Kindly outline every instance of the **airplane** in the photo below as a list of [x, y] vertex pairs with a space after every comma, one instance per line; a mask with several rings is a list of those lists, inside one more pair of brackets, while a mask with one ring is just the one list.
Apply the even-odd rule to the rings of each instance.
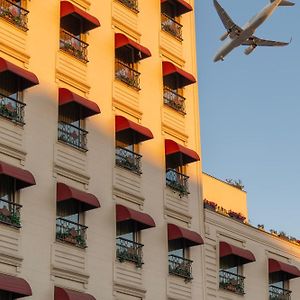
[[214, 0], [214, 5], [219, 16], [227, 31], [225, 34], [220, 37], [220, 40], [223, 41], [227, 40], [227, 42], [223, 45], [214, 58], [214, 62], [220, 61], [220, 60], [224, 61], [225, 56], [227, 56], [233, 49], [242, 45], [244, 46], [248, 46], [244, 51], [245, 54], [248, 55], [258, 46], [285, 46], [292, 42], [278, 42], [269, 40], [261, 39], [253, 35], [258, 27], [268, 19], [274, 12], [279, 6], [293, 6], [295, 3], [285, 0], [270, 0], [271, 3], [266, 6], [262, 11], [255, 16], [242, 28], [235, 24], [226, 12], [220, 5], [217, 0]]

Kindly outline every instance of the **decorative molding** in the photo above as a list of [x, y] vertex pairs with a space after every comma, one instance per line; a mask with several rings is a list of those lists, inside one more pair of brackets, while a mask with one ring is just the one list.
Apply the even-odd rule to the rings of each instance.
[[178, 139], [184, 141], [182, 142], [187, 143], [189, 137], [188, 135], [184, 133], [174, 129], [175, 128], [170, 127], [167, 125], [163, 123], [162, 126], [162, 130], [163, 132], [173, 136]]
[[83, 272], [76, 271], [64, 268], [62, 268], [52, 265], [51, 268], [51, 275], [55, 276], [56, 277], [65, 279], [77, 282], [84, 284], [87, 284], [90, 276], [87, 273]]
[[165, 206], [165, 214], [168, 218], [169, 217], [176, 219], [185, 223], [188, 225], [190, 225], [191, 224], [192, 216], [188, 214], [184, 214], [183, 212], [178, 212], [180, 211], [173, 210]]
[[[64, 167], [57, 165], [55, 165], [54, 168], [54, 175], [58, 174], [60, 175], [71, 179], [84, 184], [87, 185], [89, 184], [90, 176], [86, 173], [81, 173]], [[56, 177], [55, 175], [54, 177]]]
[[129, 201], [142, 207], [143, 207], [145, 199], [146, 198], [142, 197], [141, 196], [136, 194], [130, 193], [119, 188], [115, 186], [113, 186], [113, 195], [117, 197], [118, 198]]
[[122, 283], [115, 281], [114, 280], [113, 287], [114, 291], [117, 292], [124, 294], [130, 295], [131, 296], [140, 298], [145, 299], [146, 293], [147, 292], [145, 288], [133, 285]]
[[123, 102], [118, 101], [118, 100], [113, 98], [112, 102], [113, 106], [113, 109], [118, 109], [124, 112], [133, 116], [138, 119], [141, 119], [143, 114], [141, 111], [135, 108], [129, 106]]

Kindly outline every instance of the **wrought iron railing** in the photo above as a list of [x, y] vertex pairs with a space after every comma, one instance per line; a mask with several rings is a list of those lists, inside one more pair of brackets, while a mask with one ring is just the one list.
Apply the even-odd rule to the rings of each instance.
[[0, 17], [13, 24], [18, 27], [24, 31], [28, 30], [27, 24], [28, 20], [28, 16], [29, 11], [19, 6], [15, 3], [13, 1], [5, 0], [0, 0]]
[[193, 279], [192, 276], [192, 265], [193, 261], [188, 259], [184, 258], [174, 255], [169, 255], [168, 261], [169, 259], [169, 274], [171, 274], [185, 278], [186, 281], [189, 281]]
[[119, 238], [116, 239], [116, 254], [117, 258], [120, 262], [129, 261], [135, 263], [137, 267], [141, 267], [143, 264], [143, 256], [142, 249], [144, 245], [130, 240], [119, 237]]
[[140, 90], [140, 73], [134, 69], [130, 67], [126, 64], [116, 59], [115, 64], [115, 75], [116, 79], [120, 80], [135, 89]]
[[14, 121], [19, 124], [24, 125], [24, 108], [26, 104], [4, 95], [0, 93], [0, 115], [13, 121]]
[[60, 35], [60, 49], [75, 57], [85, 63], [89, 62], [88, 61], [87, 56], [87, 52], [88, 44], [81, 40], [77, 37], [70, 33], [62, 29], [61, 28]]
[[166, 14], [162, 13], [161, 16], [161, 26], [162, 30], [170, 34], [179, 40], [182, 41], [182, 25]]
[[244, 281], [245, 277], [240, 275], [223, 270], [220, 270], [219, 273], [219, 287], [226, 290], [233, 292], [237, 294], [241, 294], [241, 295], [245, 294], [244, 289]]
[[20, 212], [22, 205], [12, 202], [5, 200], [0, 198], [0, 222], [9, 225], [20, 228], [21, 227]]
[[141, 161], [142, 155], [133, 152], [125, 148], [120, 147], [116, 147], [116, 165], [120, 166], [129, 170], [137, 174], [141, 174], [142, 173], [141, 168]]
[[189, 194], [188, 185], [188, 181], [189, 177], [188, 176], [178, 172], [173, 169], [167, 169], [166, 176], [166, 182], [167, 186], [174, 190], [179, 192], [180, 196], [185, 196]]
[[291, 293], [293, 293], [289, 290], [284, 289], [274, 286], [270, 285], [269, 288], [269, 300], [291, 300]]
[[184, 97], [177, 93], [173, 90], [165, 86], [164, 89], [164, 103], [170, 107], [181, 113], [185, 114], [185, 97]]
[[78, 247], [85, 248], [87, 247], [86, 240], [86, 232], [88, 227], [62, 218], [57, 218], [56, 221], [56, 239], [62, 241], [72, 244]]
[[61, 121], [58, 124], [58, 140], [62, 141], [74, 147], [84, 151], [87, 151], [87, 136], [88, 132], [85, 130], [77, 127], [68, 123]]
[[138, 13], [139, 12], [138, 7], [138, 0], [117, 0], [121, 3], [136, 13]]

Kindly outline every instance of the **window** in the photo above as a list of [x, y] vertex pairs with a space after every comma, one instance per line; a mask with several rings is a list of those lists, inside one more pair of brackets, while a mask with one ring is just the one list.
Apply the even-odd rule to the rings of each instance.
[[8, 119], [15, 122], [20, 125], [24, 125], [24, 109], [25, 105], [23, 102], [23, 94], [21, 84], [21, 78], [15, 77], [8, 73], [1, 75], [0, 94], [0, 116]]
[[133, 263], [138, 267], [142, 267], [143, 263], [143, 254], [142, 252], [143, 246], [140, 242], [141, 238], [141, 231], [150, 228], [155, 227], [155, 223], [153, 219], [147, 214], [129, 208], [119, 204], [117, 204], [116, 207], [116, 256], [120, 263], [125, 261]]
[[138, 64], [135, 60], [135, 53], [134, 55], [135, 50], [131, 47], [127, 46], [120, 49], [116, 50], [115, 73], [115, 78], [123, 82], [137, 90], [141, 89], [140, 88], [140, 74], [138, 71]]
[[13, 24], [19, 28], [24, 31], [28, 31], [27, 22], [27, 16], [29, 12], [25, 9], [26, 1], [24, 0], [0, 0], [0, 17], [9, 22]]
[[0, 300], [12, 300], [14, 299], [12, 294], [8, 292], [2, 291], [0, 291]]
[[244, 279], [245, 279], [242, 275], [242, 265], [240, 265], [239, 258], [236, 256], [228, 256], [226, 257], [220, 258], [219, 284], [220, 288], [239, 294], [244, 294]]
[[139, 12], [138, 7], [138, 0], [118, 0], [118, 1], [131, 10], [136, 13], [138, 13]]
[[137, 174], [141, 174], [141, 160], [142, 156], [138, 153], [139, 149], [138, 144], [128, 144], [117, 140], [116, 143], [116, 165], [117, 165], [133, 172]]
[[164, 84], [164, 92], [163, 96], [164, 100], [164, 104], [165, 104], [175, 110], [183, 114], [185, 114], [185, 98], [183, 95], [183, 89], [181, 88], [173, 88], [168, 85], [169, 84]]
[[153, 138], [153, 135], [149, 129], [145, 127], [133, 122], [122, 116], [116, 116], [115, 120], [116, 138], [116, 165], [124, 168], [138, 175], [142, 174], [141, 167], [141, 159], [142, 157], [139, 153], [139, 143]]
[[80, 203], [73, 201], [75, 202], [61, 203], [57, 207], [56, 232], [56, 239], [62, 241], [67, 242], [74, 245], [82, 248], [86, 248], [86, 231], [87, 227], [83, 225], [84, 221], [84, 214], [81, 212], [82, 208]]
[[162, 3], [161, 12], [161, 26], [162, 30], [170, 34], [180, 41], [182, 41], [182, 26], [180, 23], [180, 17], [177, 12], [177, 7], [175, 3], [166, 1], [163, 5]]
[[276, 273], [272, 274], [272, 272], [269, 276], [269, 299], [272, 300], [290, 300], [291, 294], [292, 293], [289, 289], [289, 280], [287, 275], [286, 277], [284, 273]]
[[189, 258], [188, 260], [189, 254], [189, 250], [190, 249], [185, 246], [184, 240], [177, 240], [173, 241], [169, 241], [168, 246], [169, 274], [175, 275], [181, 277], [182, 277], [187, 281], [193, 280], [192, 279], [192, 262]]
[[187, 196], [189, 193], [188, 185], [188, 181], [189, 177], [186, 174], [186, 166], [177, 166], [179, 167], [171, 168], [167, 168], [166, 175], [166, 183], [168, 187], [178, 192], [180, 196]]
[[137, 226], [135, 222], [119, 222], [116, 229], [117, 231], [116, 248], [117, 246], [117, 257], [120, 262], [128, 261], [135, 263], [137, 267], [141, 267], [143, 263], [142, 258], [142, 250], [143, 244], [139, 243], [140, 237]]
[[85, 127], [85, 123], [83, 119], [81, 119], [80, 112], [79, 110], [68, 111], [59, 109], [58, 132], [58, 140], [66, 143], [80, 150], [87, 151], [87, 131], [83, 128]]
[[88, 63], [87, 55], [87, 51], [88, 45], [86, 42], [86, 33], [91, 30], [100, 26], [98, 19], [92, 16], [85, 11], [76, 6], [68, 1], [61, 1], [60, 18], [60, 29], [61, 27], [60, 36], [60, 49], [65, 52], [71, 55], [84, 63]]
[[130, 39], [125, 35], [118, 32], [115, 36], [115, 78], [121, 81], [136, 90], [140, 90], [140, 74], [138, 71], [138, 62], [142, 60], [151, 56], [151, 52], [145, 47], [134, 41]]
[[21, 227], [20, 217], [20, 213], [21, 205], [17, 204], [15, 200], [17, 191], [16, 186], [16, 182], [13, 178], [5, 176], [1, 176], [0, 183], [0, 222], [9, 225], [17, 227]]

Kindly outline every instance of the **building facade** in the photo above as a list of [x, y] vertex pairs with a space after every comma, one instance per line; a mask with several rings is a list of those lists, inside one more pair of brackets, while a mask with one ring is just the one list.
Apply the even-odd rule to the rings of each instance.
[[94, 0], [47, 1], [1, 0], [0, 5], [0, 244], [0, 299], [24, 298], [37, 300], [64, 299], [204, 299], [203, 234], [203, 214], [201, 188], [200, 142], [195, 35], [194, 1], [172, 0], [141, 1], [135, 0]]

